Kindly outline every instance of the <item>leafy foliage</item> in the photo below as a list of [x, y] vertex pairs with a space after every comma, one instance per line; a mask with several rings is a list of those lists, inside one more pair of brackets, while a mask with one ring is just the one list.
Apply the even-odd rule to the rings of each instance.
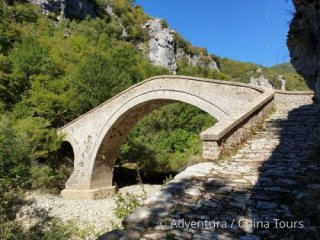
[[263, 67], [261, 66], [256, 64], [250, 63], [246, 63], [233, 60], [226, 58], [218, 58], [220, 63], [221, 69], [223, 73], [228, 75], [233, 80], [231, 81], [236, 81], [240, 82], [249, 83], [250, 78], [252, 75], [253, 77], [257, 69]]
[[[183, 49], [185, 52], [186, 53], [192, 55], [190, 56], [197, 55], [208, 56], [208, 53], [206, 48], [202, 48], [193, 46], [192, 45], [189, 41], [185, 40], [179, 33], [175, 33], [175, 39], [176, 47], [179, 48]], [[166, 25], [165, 23], [164, 25]]]
[[12, 208], [16, 200], [19, 196], [20, 191], [18, 190], [28, 187], [30, 180], [29, 182], [30, 173], [29, 169], [30, 163], [28, 159], [29, 151], [28, 147], [16, 135], [11, 122], [7, 117], [1, 115], [0, 118], [0, 190], [0, 218], [7, 219], [12, 219], [11, 212]]
[[251, 77], [258, 77], [264, 75], [269, 81], [272, 86], [276, 89], [280, 89], [281, 83], [279, 79], [280, 74], [286, 82], [286, 90], [291, 91], [304, 91], [308, 90], [308, 89], [303, 79], [303, 77], [296, 73], [295, 69], [288, 63], [280, 64], [267, 68], [257, 64], [251, 63], [247, 63], [233, 60], [226, 58], [222, 58], [216, 57], [220, 64], [222, 73], [227, 76], [226, 80], [227, 79], [240, 82], [249, 83]]
[[130, 133], [122, 147], [120, 155], [120, 161], [137, 162], [142, 174], [149, 174], [153, 172], [175, 172], [195, 159], [194, 155], [200, 157], [201, 151], [201, 143], [198, 134], [216, 122], [214, 118], [210, 117], [204, 112], [192, 106], [185, 104], [175, 103], [177, 104], [171, 104], [153, 112], [153, 114], [148, 115], [141, 120], [133, 129]]
[[142, 206], [143, 201], [146, 199], [146, 192], [144, 192], [140, 195], [138, 195], [133, 193], [125, 192], [127, 193], [122, 193], [118, 191], [115, 195], [115, 199], [116, 207], [114, 208], [114, 212], [116, 216], [117, 217], [121, 219], [122, 219], [133, 213], [135, 209]]
[[280, 76], [281, 74], [286, 81], [286, 89], [290, 91], [305, 91], [309, 90], [302, 76], [296, 73], [295, 69], [293, 68], [291, 64], [280, 64], [274, 66], [267, 69], [268, 75], [269, 75], [271, 79], [278, 78], [279, 74]]
[[181, 59], [177, 64], [178, 70], [177, 68], [177, 73], [180, 75], [193, 76], [207, 78], [212, 79], [229, 80], [230, 78], [229, 76], [215, 69], [211, 69], [206, 65], [205, 64], [197, 66], [190, 65], [187, 60], [188, 59]]
[[72, 77], [77, 92], [81, 94], [81, 105], [84, 106], [84, 110], [86, 111], [96, 106], [132, 85], [156, 73], [167, 73], [167, 71], [163, 69], [153, 67], [150, 63], [143, 59], [142, 55], [139, 53], [133, 45], [127, 43], [123, 43], [116, 46], [113, 46], [112, 51], [107, 51], [103, 54], [97, 53], [88, 56], [84, 62], [79, 67]]
[[51, 152], [57, 151], [60, 145], [60, 139], [58, 138], [54, 129], [50, 128], [50, 123], [43, 118], [37, 117], [29, 117], [27, 118], [18, 120], [14, 127], [17, 133], [17, 135], [23, 142], [27, 147], [30, 151], [29, 157], [33, 160], [35, 160], [42, 157], [46, 157]]
[[13, 221], [5, 222], [0, 218], [0, 238], [4, 240], [15, 240], [32, 239], [55, 240], [83, 239], [92, 239], [96, 238], [94, 231], [92, 227], [88, 227], [81, 229], [77, 226], [75, 222], [70, 221], [62, 224], [56, 219], [44, 219], [39, 223], [34, 226], [30, 231], [26, 232], [20, 224]]
[[143, 9], [138, 5], [134, 8], [132, 1], [124, 0], [111, 0], [111, 4], [116, 15], [120, 18], [125, 29], [128, 34], [128, 40], [135, 42], [140, 41], [144, 41], [148, 39], [148, 34], [146, 30], [142, 28], [142, 24], [146, 22], [149, 18], [143, 11]]

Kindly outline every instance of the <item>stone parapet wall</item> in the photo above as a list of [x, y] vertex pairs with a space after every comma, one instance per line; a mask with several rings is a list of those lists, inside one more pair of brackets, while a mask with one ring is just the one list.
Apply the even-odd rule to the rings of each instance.
[[219, 158], [223, 154], [227, 154], [233, 151], [237, 146], [249, 138], [253, 131], [257, 129], [272, 110], [273, 103], [273, 99], [270, 99], [267, 103], [258, 109], [226, 134], [225, 136], [218, 140], [203, 140], [203, 153], [202, 155], [204, 159], [209, 160], [214, 160]]
[[272, 110], [273, 105], [285, 110], [287, 105], [291, 107], [295, 106], [298, 107], [303, 105], [312, 104], [313, 100], [314, 92], [310, 91], [284, 91], [276, 90], [273, 96], [272, 91], [271, 91], [265, 91], [265, 97], [263, 97], [259, 100], [255, 100], [256, 103], [251, 104], [252, 109], [240, 116], [230, 120], [217, 123], [216, 125], [202, 133], [201, 137], [203, 141], [203, 158], [207, 160], [216, 160], [223, 154], [227, 154], [233, 151], [236, 147], [247, 139], [253, 131], [257, 129]]
[[275, 104], [278, 105], [286, 105], [290, 106], [294, 105], [298, 107], [299, 106], [307, 104], [312, 104], [313, 102], [312, 97], [313, 99], [314, 93], [315, 92], [309, 91], [284, 91], [276, 90], [275, 95]]

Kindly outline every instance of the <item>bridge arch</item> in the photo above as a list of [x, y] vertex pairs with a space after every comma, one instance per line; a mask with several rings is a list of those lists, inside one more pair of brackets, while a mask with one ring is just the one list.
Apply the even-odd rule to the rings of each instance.
[[179, 102], [183, 103], [187, 103], [196, 107], [206, 112], [217, 119], [219, 122], [225, 119], [229, 116], [223, 110], [202, 98], [182, 91], [179, 92], [166, 90], [161, 90], [157, 91], [152, 91], [144, 93], [126, 102], [116, 110], [114, 112], [107, 121], [104, 127], [99, 135], [98, 139], [95, 143], [91, 157], [90, 171], [92, 171], [91, 179], [90, 183], [93, 188], [104, 186], [106, 182], [110, 185], [112, 184], [113, 169], [122, 144], [129, 132], [138, 122], [142, 118], [154, 110], [171, 103]]
[[[194, 106], [206, 112], [218, 120], [217, 129], [221, 131], [229, 124], [240, 118], [239, 114], [246, 113], [256, 99], [264, 93], [263, 89], [258, 88], [242, 84], [179, 76], [162, 76], [149, 79], [134, 86], [123, 92], [60, 129], [59, 133], [66, 135], [66, 139], [72, 144], [75, 154], [74, 172], [68, 180], [66, 184], [66, 188], [62, 193], [65, 198], [98, 198], [110, 194], [113, 188], [112, 186], [113, 170], [120, 148], [126, 136], [142, 117], [154, 110], [165, 105], [176, 102], [183, 102]], [[208, 142], [212, 137], [215, 138], [215, 134], [211, 135], [212, 129], [205, 134], [204, 140]]]
[[61, 145], [60, 150], [65, 156], [65, 157], [69, 158], [70, 161], [74, 161], [75, 157], [74, 149], [73, 149], [72, 145], [69, 141], [65, 140], [64, 140]]

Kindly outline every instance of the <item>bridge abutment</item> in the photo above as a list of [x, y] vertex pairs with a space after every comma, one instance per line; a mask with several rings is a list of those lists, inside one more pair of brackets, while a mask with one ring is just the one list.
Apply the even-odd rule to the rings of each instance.
[[89, 166], [85, 166], [80, 163], [75, 163], [75, 168], [72, 174], [66, 183], [66, 187], [61, 193], [62, 197], [66, 199], [87, 199], [91, 200], [98, 199], [102, 199], [114, 195], [115, 190], [115, 186], [112, 186], [113, 174], [113, 170], [114, 166], [112, 165], [109, 166], [100, 160], [97, 159], [94, 163], [93, 169], [89, 164]]
[[68, 199], [84, 199], [91, 200], [102, 199], [113, 196], [115, 192], [115, 186], [110, 186], [108, 187], [99, 188], [93, 189], [82, 189], [84, 190], [76, 189], [66, 189], [62, 190], [61, 194], [63, 198]]

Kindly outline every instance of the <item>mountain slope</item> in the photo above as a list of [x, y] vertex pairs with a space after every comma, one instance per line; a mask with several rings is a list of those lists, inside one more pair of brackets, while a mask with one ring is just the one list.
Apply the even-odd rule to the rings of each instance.
[[296, 71], [290, 63], [285, 63], [283, 64], [279, 64], [271, 67], [267, 69], [269, 75], [278, 76], [282, 76], [284, 77], [282, 78], [286, 80], [286, 90], [292, 91], [296, 90], [297, 91], [307, 91], [309, 90], [302, 76], [298, 74], [297, 73]]
[[[266, 86], [280, 89], [295, 90], [306, 90], [306, 87], [302, 80], [288, 64], [284, 69], [285, 64], [278, 67], [272, 67], [268, 69], [256, 64], [239, 62], [224, 58], [220, 58], [209, 54], [205, 48], [200, 48], [192, 46], [189, 42], [184, 39], [175, 31], [169, 28], [168, 24], [165, 20], [156, 18], [154, 19], [147, 15], [139, 5], [135, 5], [134, 1], [120, 0], [102, 0], [97, 1], [91, 0], [53, 1], [41, 0], [28, 0], [33, 4], [40, 6], [42, 12], [50, 18], [56, 21], [60, 21], [64, 19], [75, 19], [82, 20], [87, 17], [94, 18], [101, 18], [112, 22], [121, 32], [120, 36], [124, 40], [134, 43], [138, 49], [142, 50], [154, 65], [162, 66], [169, 70], [172, 74], [193, 75], [210, 78], [227, 79]], [[221, 67], [223, 73], [218, 73]]]

